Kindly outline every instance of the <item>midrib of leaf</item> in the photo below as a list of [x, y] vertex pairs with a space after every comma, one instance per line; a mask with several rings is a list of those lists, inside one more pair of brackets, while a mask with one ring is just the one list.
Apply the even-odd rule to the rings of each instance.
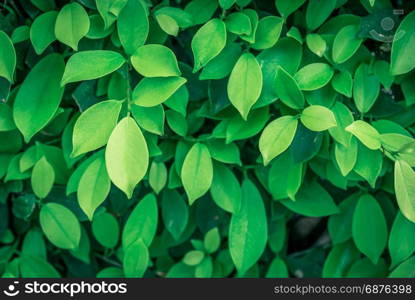
[[76, 246], [73, 242], [68, 233], [55, 216], [51, 213], [50, 214], [50, 210], [48, 208], [48, 213], [59, 228], [60, 230], [65, 236], [72, 246], [74, 249]]

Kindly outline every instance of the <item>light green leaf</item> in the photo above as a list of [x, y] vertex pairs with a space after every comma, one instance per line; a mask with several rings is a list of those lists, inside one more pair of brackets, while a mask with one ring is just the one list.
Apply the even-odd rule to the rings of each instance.
[[60, 85], [60, 81], [64, 70], [64, 62], [62, 57], [58, 54], [50, 54], [39, 61], [26, 77], [17, 94], [14, 102], [13, 113], [13, 117], [17, 127], [23, 135], [27, 142], [38, 132], [46, 126], [53, 118], [60, 104], [63, 93], [63, 89]]
[[188, 197], [189, 203], [190, 205], [194, 203], [197, 199], [204, 195], [209, 189], [212, 183], [213, 175], [213, 168], [212, 163], [211, 156], [208, 149], [205, 145], [200, 143], [195, 143], [192, 147], [187, 154], [184, 161], [181, 171], [181, 177], [184, 188]]
[[133, 66], [137, 72], [146, 77], [160, 77], [179, 76], [181, 75], [175, 55], [170, 49], [162, 45], [150, 44], [139, 47], [136, 52], [132, 55], [131, 60]]
[[239, 209], [242, 195], [241, 190], [240, 184], [237, 178], [233, 172], [225, 165], [220, 163], [214, 163], [214, 174], [212, 183], [210, 191], [212, 198], [219, 207], [226, 211], [232, 213], [236, 213]]
[[241, 12], [235, 12], [228, 15], [225, 20], [226, 27], [229, 32], [239, 35], [249, 35], [252, 31], [252, 27], [250, 19], [247, 15]]
[[415, 187], [413, 183], [415, 179], [415, 173], [409, 164], [402, 160], [397, 160], [395, 162], [394, 177], [395, 175], [394, 181], [395, 191], [398, 204], [402, 214], [409, 220], [415, 224]]
[[231, 73], [228, 83], [227, 90], [229, 99], [233, 105], [240, 113], [242, 117], [246, 120], [250, 110], [260, 96], [262, 88], [262, 72], [257, 60], [251, 53], [244, 53], [238, 60]]
[[141, 180], [147, 172], [149, 156], [146, 140], [144, 138], [140, 129], [134, 120], [130, 117], [124, 117], [117, 125], [111, 134], [105, 152], [105, 158], [108, 175], [113, 183], [126, 194], [127, 198], [131, 198], [135, 187]]
[[358, 37], [358, 33], [361, 27], [357, 25], [349, 25], [342, 28], [338, 33], [335, 38], [333, 43], [332, 54], [333, 61], [337, 64], [342, 64], [348, 60], [356, 53], [363, 41], [364, 40]]
[[308, 34], [306, 37], [306, 43], [309, 49], [315, 54], [320, 57], [322, 57], [326, 51], [327, 47], [327, 44], [325, 40], [318, 34]]
[[358, 146], [357, 141], [354, 137], [350, 142], [348, 146], [344, 146], [343, 144], [337, 143], [335, 145], [335, 160], [343, 176], [347, 176], [353, 169], [356, 163], [357, 159], [358, 151]]
[[94, 214], [95, 210], [102, 204], [108, 195], [110, 190], [111, 184], [105, 165], [105, 161], [103, 155], [99, 155], [95, 160], [90, 163], [82, 175], [80, 179], [77, 191], [78, 202], [80, 206], [83, 211], [87, 216], [90, 221], [92, 221]]
[[140, 81], [134, 89], [132, 96], [133, 103], [140, 106], [148, 107], [152, 107], [160, 104], [164, 102], [168, 99], [182, 86], [188, 81], [182, 77], [156, 77], [154, 78], [145, 78]]
[[139, 278], [143, 276], [148, 266], [150, 257], [149, 258], [149, 253], [148, 249], [141, 239], [139, 239], [134, 242], [124, 249], [123, 265], [124, 273], [127, 278]]
[[121, 11], [125, 6], [127, 4], [128, 0], [95, 0], [96, 5], [97, 9], [103, 20], [104, 24], [104, 28], [108, 28], [112, 25], [119, 15]]
[[42, 157], [35, 165], [32, 171], [31, 182], [32, 187], [33, 191], [38, 198], [45, 198], [50, 192], [52, 188], [55, 178], [55, 173], [53, 168], [46, 159], [45, 157]]
[[252, 46], [253, 49], [260, 50], [267, 49], [273, 47], [277, 42], [280, 36], [284, 22], [282, 18], [274, 16], [268, 16], [263, 18], [259, 21], [255, 36], [255, 42]]
[[205, 24], [197, 31], [192, 40], [191, 45], [194, 57], [194, 67], [193, 72], [195, 73], [203, 67], [210, 61], [218, 55], [224, 48], [226, 44], [227, 35], [226, 34], [226, 27], [224, 22], [216, 18], [211, 20]]
[[354, 100], [357, 108], [361, 113], [367, 113], [371, 109], [379, 95], [380, 91], [380, 84], [379, 80], [376, 75], [370, 73], [369, 66], [366, 64], [361, 64], [356, 71], [354, 80], [353, 93]]
[[372, 150], [376, 150], [380, 148], [381, 147], [380, 136], [380, 135], [376, 129], [374, 128], [369, 124], [364, 121], [360, 120], [358, 120], [353, 122], [353, 123], [346, 127], [346, 131], [350, 132], [351, 133], [357, 138], [368, 148]]
[[98, 103], [90, 107], [79, 116], [74, 126], [72, 142], [73, 148], [71, 156], [76, 157], [84, 153], [95, 150], [107, 144], [107, 142], [111, 134], [117, 123], [122, 105], [122, 101], [112, 100], [106, 100]]
[[163, 189], [166, 184], [167, 180], [167, 169], [164, 163], [161, 163], [153, 161], [150, 168], [149, 175], [149, 183], [151, 187], [157, 195]]
[[323, 63], [314, 63], [305, 66], [296, 73], [294, 77], [298, 85], [301, 90], [311, 91], [319, 89], [323, 87], [329, 83], [333, 76], [334, 72], [332, 68], [327, 64]]
[[159, 105], [151, 107], [144, 107], [136, 105], [132, 105], [131, 110], [134, 117], [140, 127], [149, 132], [159, 135], [163, 135], [164, 131], [164, 123], [165, 115], [164, 110], [162, 105]]
[[65, 249], [74, 249], [78, 247], [81, 235], [81, 228], [78, 220], [71, 210], [57, 203], [48, 203], [43, 205], [40, 211], [39, 218], [40, 224], [43, 231], [51, 243], [60, 248]]
[[78, 50], [78, 44], [81, 39], [88, 33], [90, 26], [90, 21], [87, 13], [84, 8], [80, 4], [76, 2], [71, 3], [67, 4], [60, 10], [56, 20], [55, 27], [55, 35], [57, 40], [67, 45], [76, 51]]
[[68, 61], [65, 70], [61, 83], [63, 85], [74, 82], [96, 79], [107, 75], [119, 69], [125, 62], [125, 60], [121, 54], [107, 50], [93, 50], [89, 51], [84, 51], [78, 52], [71, 56]]
[[241, 207], [236, 213], [232, 215], [229, 230], [229, 248], [232, 259], [239, 273], [243, 274], [252, 266], [256, 263], [262, 254], [266, 246], [268, 233], [267, 224], [267, 219], [263, 201], [259, 192], [253, 183], [249, 179], [245, 179], [242, 185], [242, 196]]
[[259, 143], [259, 148], [263, 158], [264, 165], [268, 165], [271, 160], [279, 155], [287, 149], [291, 144], [294, 138], [297, 128], [298, 122], [296, 118], [292, 116], [285, 116], [277, 119], [268, 124], [263, 131], [260, 138]]
[[337, 123], [334, 115], [332, 111], [324, 106], [316, 105], [311, 105], [303, 110], [301, 114], [301, 121], [305, 127], [313, 131], [323, 131], [331, 128], [337, 126]]

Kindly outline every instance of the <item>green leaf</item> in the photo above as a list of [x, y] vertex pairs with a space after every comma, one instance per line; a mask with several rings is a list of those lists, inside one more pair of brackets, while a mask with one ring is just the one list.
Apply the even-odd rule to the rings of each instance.
[[339, 93], [349, 98], [353, 97], [352, 96], [353, 86], [353, 79], [351, 75], [348, 71], [343, 71], [345, 72], [341, 72], [334, 75], [331, 82], [333, 88]]
[[357, 140], [353, 138], [348, 146], [344, 146], [343, 144], [337, 143], [335, 145], [335, 160], [339, 168], [342, 175], [346, 176], [352, 171], [355, 166], [357, 160], [358, 152], [358, 145]]
[[354, 169], [355, 172], [366, 180], [370, 184], [372, 188], [375, 188], [376, 182], [382, 170], [383, 161], [382, 152], [375, 150], [371, 150], [359, 143], [358, 144], [358, 151], [357, 160]]
[[388, 243], [390, 255], [392, 259], [391, 267], [393, 267], [409, 258], [415, 251], [415, 240], [406, 238], [415, 234], [415, 224], [410, 221], [406, 218], [399, 212], [398, 212], [394, 221], [390, 234]]
[[164, 163], [160, 163], [153, 161], [150, 168], [149, 173], [149, 183], [151, 187], [157, 195], [163, 189], [166, 184], [167, 180], [167, 169]]
[[189, 203], [190, 205], [194, 203], [197, 199], [204, 195], [209, 189], [212, 183], [213, 175], [213, 168], [212, 163], [211, 156], [207, 147], [203, 144], [199, 143], [195, 143], [189, 151], [186, 156], [181, 170], [181, 177], [184, 189], [188, 197]]
[[77, 191], [78, 202], [80, 206], [83, 211], [91, 222], [93, 218], [94, 213], [98, 206], [102, 204], [108, 195], [110, 191], [111, 184], [110, 179], [108, 176], [103, 155], [99, 155], [95, 160], [91, 162], [83, 173], [80, 179]]
[[131, 245], [135, 243], [141, 239], [147, 248], [152, 242], [156, 232], [157, 228], [158, 213], [157, 200], [153, 194], [147, 194], [135, 207], [128, 218], [123, 230], [122, 239], [122, 244], [124, 249], [126, 249]]
[[160, 13], [156, 15], [156, 19], [160, 27], [163, 31], [169, 35], [174, 36], [176, 37], [178, 34], [180, 29], [178, 24], [176, 20], [172, 17], [171, 16]]
[[241, 55], [241, 47], [234, 43], [229, 43], [223, 50], [219, 55], [214, 58], [205, 66], [200, 74], [199, 78], [200, 80], [213, 79], [221, 79], [229, 75], [234, 67], [236, 63]]
[[150, 44], [139, 47], [136, 52], [132, 55], [131, 60], [133, 66], [137, 72], [146, 77], [160, 77], [179, 76], [181, 75], [175, 55], [170, 49], [162, 45]]
[[413, 256], [399, 265], [396, 269], [395, 268], [388, 277], [391, 278], [413, 278], [415, 275], [415, 256]]
[[106, 100], [98, 103], [90, 107], [84, 112], [80, 116], [76, 121], [73, 131], [72, 144], [73, 144], [71, 157], [76, 157], [84, 153], [92, 151], [106, 145], [111, 134], [116, 125], [122, 106], [122, 102], [115, 100]]
[[124, 273], [127, 278], [139, 278], [143, 276], [148, 266], [150, 260], [148, 248], [141, 239], [138, 239], [127, 247], [126, 247], [124, 251], [123, 264]]
[[327, 49], [327, 44], [324, 38], [320, 37], [322, 36], [318, 34], [308, 34], [306, 37], [306, 42], [309, 49], [315, 54], [320, 57], [322, 57], [326, 51]]
[[339, 244], [343, 243], [352, 238], [352, 225], [353, 217], [359, 194], [353, 194], [352, 195], [343, 200], [338, 206], [340, 211], [338, 214], [331, 215], [328, 220], [328, 231], [332, 240], [334, 244]]
[[118, 34], [121, 44], [125, 50], [128, 55], [132, 55], [140, 46], [144, 45], [145, 42], [149, 33], [149, 23], [147, 13], [142, 1], [132, 0], [128, 0], [126, 4], [119, 15], [117, 23]]
[[63, 76], [61, 83], [63, 85], [73, 82], [96, 79], [105, 76], [117, 70], [125, 63], [125, 59], [119, 53], [107, 50], [93, 50], [89, 51], [84, 51], [78, 52], [71, 56], [68, 61]]
[[207, 22], [211, 19], [218, 7], [218, 1], [204, 0], [191, 0], [185, 7], [185, 12], [192, 16], [193, 21], [193, 25], [197, 25], [202, 24]]
[[332, 54], [333, 61], [337, 64], [341, 64], [345, 62], [351, 58], [357, 51], [361, 45], [364, 40], [358, 37], [358, 33], [360, 29], [358, 25], [349, 25], [342, 28], [338, 33], [335, 38], [333, 43]]
[[382, 209], [375, 199], [370, 195], [366, 194], [359, 198], [353, 217], [352, 231], [353, 235], [353, 239], [358, 249], [370, 259], [376, 265], [382, 252], [383, 252], [387, 242], [387, 224]]
[[255, 42], [252, 46], [253, 49], [260, 50], [267, 49], [273, 47], [277, 42], [280, 36], [284, 22], [282, 18], [274, 16], [268, 16], [263, 18], [259, 21], [255, 36], [256, 36]]
[[249, 179], [245, 179], [242, 185], [242, 196], [241, 207], [236, 213], [232, 215], [229, 230], [229, 248], [232, 260], [234, 263], [239, 273], [243, 274], [252, 266], [256, 263], [261, 256], [266, 246], [268, 232], [266, 214], [263, 201], [259, 192], [253, 183]]
[[307, 26], [310, 30], [314, 30], [321, 26], [332, 13], [336, 7], [337, 1], [327, 0], [309, 0], [306, 11], [306, 15], [305, 17]]
[[58, 15], [56, 19], [55, 28], [55, 35], [57, 40], [77, 51], [79, 41], [88, 33], [90, 26], [90, 21], [87, 13], [83, 7], [79, 3], [73, 2], [74, 3], [67, 4], [60, 10]]
[[30, 255], [23, 255], [20, 259], [20, 268], [22, 276], [26, 278], [59, 278], [61, 277], [57, 270], [49, 263], [43, 258], [37, 257]]
[[145, 78], [141, 80], [133, 90], [132, 99], [133, 103], [140, 106], [148, 107], [152, 107], [160, 104], [164, 102], [170, 98], [176, 91], [188, 81], [182, 77], [157, 77], [155, 78]]
[[99, 243], [103, 246], [107, 248], [113, 248], [117, 245], [119, 237], [119, 225], [115, 217], [108, 213], [103, 213], [94, 217], [92, 224], [92, 231], [94, 236]]
[[228, 9], [232, 7], [236, 1], [237, 0], [219, 0], [219, 4], [221, 8], [226, 9]]
[[218, 55], [224, 48], [226, 44], [226, 27], [224, 22], [216, 18], [211, 20], [205, 24], [197, 31], [192, 40], [191, 45], [194, 57], [194, 67], [193, 72], [195, 73], [203, 67], [210, 61]]
[[211, 254], [217, 251], [220, 246], [220, 244], [221, 240], [219, 231], [217, 227], [214, 228], [207, 232], [204, 238], [204, 247], [206, 251], [210, 254]]
[[205, 256], [204, 252], [197, 250], [194, 250], [187, 252], [183, 259], [183, 263], [190, 266], [195, 266], [201, 263]]
[[392, 75], [398, 75], [407, 73], [414, 69], [415, 65], [415, 58], [413, 50], [415, 46], [415, 41], [414, 37], [415, 33], [415, 12], [410, 12], [404, 19], [400, 24], [394, 36], [394, 40], [392, 45], [391, 62], [391, 71]]
[[226, 28], [229, 32], [239, 35], [247, 35], [251, 34], [252, 30], [252, 27], [250, 19], [247, 15], [241, 12], [234, 12], [227, 16], [225, 20]]
[[326, 259], [324, 263], [322, 274], [322, 278], [344, 278], [347, 271], [355, 260], [359, 258], [359, 253], [355, 246], [349, 242], [334, 246], [331, 250]]
[[40, 211], [39, 219], [42, 230], [51, 243], [60, 248], [65, 249], [74, 249], [78, 247], [81, 235], [81, 228], [78, 220], [71, 210], [57, 203], [48, 203], [43, 205]]
[[127, 4], [128, 0], [96, 0], [96, 7], [104, 22], [104, 24], [105, 28], [109, 28], [117, 18], [122, 10], [125, 6]]
[[304, 4], [306, 0], [275, 0], [275, 4], [278, 11], [284, 18], [286, 18], [291, 14], [297, 10]]
[[351, 133], [345, 130], [346, 127], [353, 123], [354, 120], [353, 115], [349, 108], [341, 102], [337, 102], [332, 108], [332, 112], [334, 113], [337, 125], [337, 127], [333, 127], [329, 129], [329, 132], [335, 141], [347, 147], [351, 141], [352, 135]]
[[63, 89], [60, 85], [60, 81], [64, 70], [64, 62], [62, 57], [58, 54], [50, 54], [39, 61], [26, 77], [17, 93], [13, 109], [13, 117], [17, 127], [22, 134], [27, 142], [38, 132], [46, 126], [53, 118], [60, 104], [63, 93]]
[[127, 198], [131, 198], [135, 187], [142, 179], [147, 172], [149, 156], [146, 140], [144, 138], [141, 131], [135, 121], [130, 117], [126, 117], [120, 121], [112, 132], [107, 144], [105, 154], [105, 158], [108, 175], [113, 183], [126, 194]]
[[257, 60], [251, 53], [244, 53], [238, 60], [231, 73], [228, 83], [227, 91], [230, 101], [233, 105], [240, 113], [242, 117], [246, 120], [250, 110], [260, 96], [262, 88], [262, 72]]
[[332, 68], [327, 64], [323, 63], [313, 63], [315, 64], [310, 64], [304, 67], [297, 72], [294, 77], [298, 85], [301, 90], [311, 91], [319, 89], [323, 87], [329, 83], [333, 76], [334, 72]]
[[299, 109], [303, 108], [305, 103], [304, 96], [299, 87], [297, 83], [291, 75], [281, 67], [277, 67], [276, 80], [276, 86], [275, 84], [276, 91], [280, 99], [283, 103], [291, 108], [295, 109]]
[[5, 103], [0, 103], [0, 131], [8, 131], [16, 129], [16, 126], [13, 119], [12, 109]]
[[281, 258], [277, 257], [272, 260], [272, 261], [269, 267], [265, 276], [265, 278], [288, 278], [289, 276], [288, 270], [286, 264]]
[[402, 214], [409, 220], [415, 224], [415, 187], [413, 183], [415, 179], [415, 173], [409, 164], [402, 160], [395, 160], [394, 177], [394, 183], [396, 196], [399, 207]]
[[305, 127], [313, 131], [323, 131], [331, 128], [337, 126], [337, 123], [334, 115], [332, 111], [324, 106], [316, 105], [311, 105], [303, 110], [301, 114], [301, 121]]
[[44, 198], [48, 195], [52, 188], [55, 178], [55, 173], [53, 168], [46, 159], [45, 157], [42, 157], [35, 165], [33, 169], [31, 179], [31, 183], [33, 191], [38, 198]]
[[189, 212], [188, 207], [185, 201], [181, 195], [175, 190], [165, 189], [163, 195], [161, 204], [162, 214], [162, 218], [165, 226], [168, 232], [172, 235], [175, 240], [178, 240], [182, 234], [184, 232], [189, 220]]
[[259, 143], [259, 148], [263, 158], [264, 165], [268, 165], [271, 160], [279, 155], [287, 149], [291, 144], [294, 138], [297, 128], [298, 122], [296, 118], [292, 116], [285, 116], [277, 119], [268, 124], [263, 131], [260, 138]]
[[163, 135], [164, 131], [164, 123], [165, 115], [164, 110], [162, 105], [159, 105], [151, 107], [144, 107], [136, 105], [132, 105], [131, 110], [134, 117], [140, 127], [149, 132], [159, 135]]
[[354, 80], [353, 93], [354, 100], [357, 108], [361, 113], [367, 113], [372, 107], [375, 103], [379, 95], [380, 91], [380, 86], [379, 79], [375, 75], [370, 73], [368, 64], [361, 64], [356, 71]]
[[368, 148], [372, 150], [376, 150], [380, 148], [381, 147], [380, 136], [380, 135], [375, 128], [374, 128], [369, 124], [364, 121], [360, 120], [358, 120], [353, 122], [353, 123], [346, 127], [346, 131], [350, 132], [351, 133], [357, 138]]
[[11, 83], [14, 81], [13, 78], [15, 70], [16, 64], [16, 53], [13, 44], [8, 35], [4, 32], [0, 30], [0, 77], [4, 77], [6, 79]]
[[58, 14], [59, 13], [55, 11], [51, 11], [43, 14], [36, 18], [33, 23], [30, 29], [30, 39], [32, 43], [36, 53], [39, 55], [43, 53], [50, 44], [56, 40], [54, 28], [55, 24]]
[[210, 191], [212, 198], [219, 207], [228, 212], [232, 213], [236, 213], [239, 209], [242, 195], [241, 190], [240, 184], [237, 178], [233, 172], [225, 165], [220, 163], [214, 163], [214, 174], [212, 183]]
[[295, 162], [291, 153], [287, 151], [283, 154], [277, 157], [273, 162], [268, 175], [268, 187], [272, 195], [273, 199], [278, 200], [289, 198], [295, 201], [295, 197], [302, 183], [303, 167], [302, 163]]
[[[339, 212], [339, 210], [329, 193], [319, 184], [314, 181], [310, 183], [304, 183], [297, 194], [295, 201], [288, 199], [281, 201], [282, 204], [291, 210], [295, 212], [306, 216], [313, 217], [320, 217], [327, 216], [335, 214]], [[315, 195], [319, 195], [319, 197], [315, 197]]]

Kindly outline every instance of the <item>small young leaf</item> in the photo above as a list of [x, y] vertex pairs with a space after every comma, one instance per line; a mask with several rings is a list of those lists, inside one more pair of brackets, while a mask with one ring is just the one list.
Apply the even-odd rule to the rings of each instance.
[[45, 157], [42, 157], [35, 165], [32, 172], [31, 181], [32, 188], [36, 196], [40, 198], [44, 198], [48, 195], [52, 188], [55, 178], [55, 173], [53, 168], [46, 159]]

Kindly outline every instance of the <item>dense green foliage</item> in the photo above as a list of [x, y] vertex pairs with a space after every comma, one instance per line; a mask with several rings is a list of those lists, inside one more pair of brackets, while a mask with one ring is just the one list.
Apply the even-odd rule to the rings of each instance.
[[3, 277], [268, 277], [415, 277], [415, 107], [415, 3], [409, 1], [375, 0], [55, 0], [5, 1], [0, 2], [0, 272]]

